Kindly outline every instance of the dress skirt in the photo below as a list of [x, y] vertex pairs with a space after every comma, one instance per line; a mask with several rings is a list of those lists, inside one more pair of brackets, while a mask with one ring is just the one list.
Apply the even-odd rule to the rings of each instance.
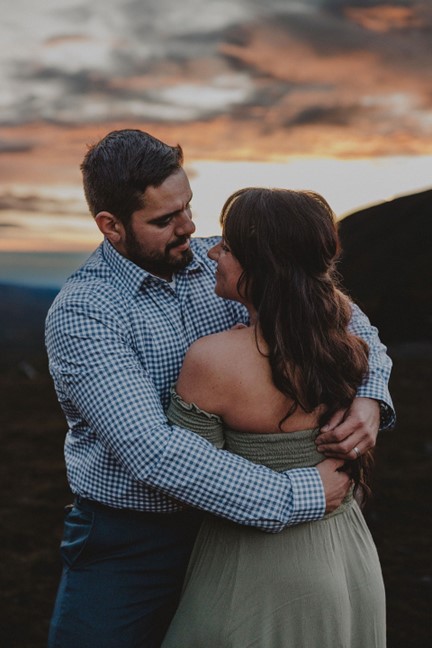
[[[206, 517], [199, 532], [190, 561], [179, 606], [162, 645], [166, 648], [383, 648], [386, 644], [385, 615], [385, 595], [379, 559], [374, 543], [361, 511], [351, 494], [337, 511], [319, 521], [293, 526], [278, 534], [270, 534], [210, 516]], [[282, 463], [286, 467], [298, 467], [305, 463], [310, 465], [312, 455], [316, 455], [313, 430], [274, 435], [255, 435], [223, 430], [227, 445], [242, 455], [269, 465]], [[193, 416], [195, 424], [199, 409], [186, 410], [187, 418]], [[184, 421], [170, 413], [177, 422], [186, 425]]]

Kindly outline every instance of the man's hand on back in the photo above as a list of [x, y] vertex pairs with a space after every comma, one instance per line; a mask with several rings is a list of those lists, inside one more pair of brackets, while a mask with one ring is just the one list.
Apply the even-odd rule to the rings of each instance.
[[350, 409], [337, 411], [327, 425], [323, 427], [315, 442], [319, 451], [328, 457], [333, 457], [348, 460], [353, 460], [375, 446], [380, 423], [380, 411], [379, 402], [373, 399], [358, 397], [353, 402]]
[[325, 512], [330, 513], [340, 506], [348, 491], [352, 483], [350, 476], [345, 472], [339, 470], [344, 464], [344, 460], [334, 459], [325, 459], [316, 466], [320, 474], [324, 489], [326, 501], [326, 507]]

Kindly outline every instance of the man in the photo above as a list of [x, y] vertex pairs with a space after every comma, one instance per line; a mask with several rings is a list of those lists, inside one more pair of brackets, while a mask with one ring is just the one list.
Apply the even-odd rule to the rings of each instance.
[[[151, 648], [159, 645], [176, 605], [187, 561], [200, 520], [199, 509], [269, 532], [278, 532], [288, 525], [318, 518], [339, 505], [350, 483], [346, 475], [337, 471], [343, 461], [326, 460], [316, 467], [277, 474], [213, 447], [194, 433], [167, 425], [164, 410], [187, 348], [197, 338], [248, 321], [240, 304], [219, 299], [214, 293], [214, 267], [206, 252], [218, 239], [190, 239], [195, 229], [191, 216], [191, 187], [182, 166], [182, 148], [169, 146], [142, 131], [124, 130], [111, 133], [89, 150], [82, 165], [85, 192], [89, 207], [105, 240], [84, 265], [66, 283], [48, 313], [46, 337], [50, 366], [58, 397], [69, 424], [65, 452], [69, 483], [77, 500], [66, 516], [62, 552], [64, 569], [51, 625], [49, 648]], [[392, 415], [387, 383], [391, 362], [362, 312], [354, 311], [352, 326], [370, 344], [370, 376], [349, 412], [332, 421], [320, 444], [327, 453], [353, 459], [374, 444], [379, 424], [379, 403]]]

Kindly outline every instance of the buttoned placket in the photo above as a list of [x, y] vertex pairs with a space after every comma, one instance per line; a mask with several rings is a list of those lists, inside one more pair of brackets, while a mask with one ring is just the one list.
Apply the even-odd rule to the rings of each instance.
[[186, 333], [187, 341], [189, 346], [199, 337], [199, 333], [196, 329], [195, 323], [191, 315], [189, 304], [191, 285], [191, 280], [190, 273], [200, 272], [200, 268], [193, 270], [187, 270], [179, 274], [177, 278], [176, 285], [177, 295], [179, 303], [184, 329]]
[[[189, 335], [185, 335], [186, 331], [184, 327], [182, 304], [176, 291], [164, 280], [154, 277], [148, 277], [143, 283], [142, 290], [143, 294], [148, 298], [152, 300], [153, 304], [162, 312], [168, 325], [175, 331], [178, 341], [184, 340], [188, 347], [190, 344]], [[179, 315], [180, 310], [180, 319]]]

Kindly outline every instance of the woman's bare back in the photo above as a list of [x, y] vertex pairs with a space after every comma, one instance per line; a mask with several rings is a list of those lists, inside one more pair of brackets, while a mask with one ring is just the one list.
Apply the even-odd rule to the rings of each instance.
[[191, 346], [186, 356], [177, 384], [177, 392], [187, 402], [193, 402], [203, 410], [220, 415], [228, 426], [241, 431], [256, 433], [267, 433], [288, 432], [317, 427], [320, 410], [316, 410], [310, 415], [299, 408], [279, 428], [279, 424], [293, 403], [275, 387], [272, 381], [269, 361], [265, 355], [267, 345], [261, 340], [259, 341], [260, 351], [257, 347], [254, 327], [231, 330], [201, 338]]

